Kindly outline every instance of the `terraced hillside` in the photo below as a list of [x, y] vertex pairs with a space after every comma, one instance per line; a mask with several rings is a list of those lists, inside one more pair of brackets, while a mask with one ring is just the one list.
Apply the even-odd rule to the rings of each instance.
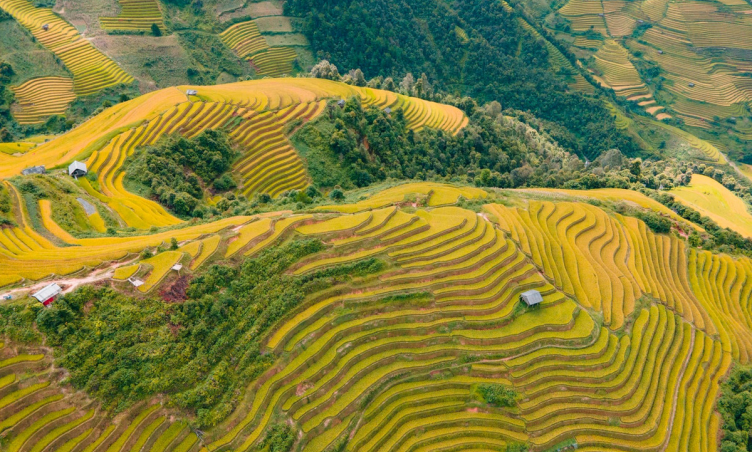
[[722, 227], [727, 227], [747, 237], [752, 237], [752, 217], [747, 208], [747, 204], [730, 190], [712, 178], [698, 174], [694, 174], [689, 185], [675, 188], [671, 192], [681, 202], [693, 208], [702, 214], [711, 218]]
[[[505, 199], [519, 207], [488, 203], [479, 212], [456, 206], [462, 199], [481, 204], [490, 195], [481, 189], [415, 182], [372, 193], [356, 203], [325, 206], [306, 213], [278, 212], [255, 217], [236, 217], [147, 236], [118, 239], [68, 239], [73, 246], [58, 249], [38, 238], [24, 216], [17, 218], [18, 227], [6, 230], [4, 243], [40, 243], [35, 251], [10, 257], [10, 247], [3, 250], [2, 262], [56, 265], [53, 256], [67, 254], [107, 260], [177, 237], [181, 246], [152, 258], [124, 259], [113, 275], [116, 286], [128, 290], [128, 278], [145, 280], [145, 292], [157, 286], [177, 261], [192, 272], [208, 262], [243, 259], [284, 241], [299, 238], [323, 240], [327, 248], [294, 263], [287, 271], [291, 277], [303, 277], [358, 262], [376, 260], [385, 263], [377, 273], [353, 278], [311, 296], [276, 323], [262, 344], [275, 363], [251, 384], [231, 417], [199, 438], [186, 427], [180, 416], [152, 403], [138, 406], [112, 421], [102, 419], [96, 405], [67, 398], [43, 374], [15, 371], [10, 378], [6, 363], [25, 369], [28, 361], [47, 363], [45, 355], [4, 350], [0, 363], [0, 426], [11, 425], [5, 436], [14, 451], [42, 450], [49, 445], [100, 451], [121, 450], [170, 451], [253, 450], [280, 421], [293, 427], [297, 451], [347, 450], [500, 450], [520, 442], [537, 452], [576, 444], [579, 450], [717, 450], [719, 418], [714, 409], [718, 386], [733, 360], [747, 364], [752, 356], [752, 316], [749, 303], [752, 261], [688, 248], [679, 237], [651, 233], [641, 221], [586, 203], [561, 200], [569, 192], [507, 191]], [[581, 192], [605, 201], [618, 196], [660, 212], [662, 206], [641, 195], [622, 196], [616, 191]], [[504, 387], [516, 394], [511, 404], [495, 405], [479, 395], [492, 387]], [[518, 300], [521, 291], [540, 290], [544, 303], [528, 309]], [[30, 408], [48, 398], [55, 409], [40, 411]], [[56, 230], [47, 218], [47, 230]]]
[[[723, 118], [744, 116], [744, 107], [752, 98], [752, 88], [746, 75], [751, 65], [747, 54], [752, 23], [749, 4], [743, 1], [681, 2], [670, 0], [646, 0], [639, 2], [569, 0], [556, 13], [570, 24], [566, 39], [574, 44], [580, 57], [585, 60], [592, 54], [596, 60], [596, 72], [603, 72], [603, 78], [616, 92], [639, 104], [660, 119], [670, 116], [661, 109], [668, 107], [690, 126], [706, 128], [718, 117]], [[651, 75], [641, 75], [639, 81], [630, 76], [630, 85], [636, 89], [639, 85], [648, 84], [639, 92], [624, 91], [622, 80], [628, 74], [637, 75], [626, 58], [603, 58], [616, 54], [643, 61], [660, 69]], [[734, 131], [744, 137], [748, 135], [748, 126], [740, 123]], [[660, 105], [650, 102], [657, 88], [667, 93], [658, 96]], [[658, 86], [652, 78], [661, 76], [665, 81]], [[609, 78], [617, 80], [612, 84]]]
[[16, 102], [13, 113], [14, 117], [19, 124], [38, 124], [44, 122], [49, 116], [63, 114], [71, 102], [75, 99], [74, 84], [71, 79], [63, 77], [42, 77], [29, 80], [19, 86], [11, 88], [16, 98]]
[[[152, 144], [162, 136], [177, 133], [189, 137], [209, 128], [223, 128], [243, 153], [232, 168], [242, 181], [239, 192], [248, 196], [261, 192], [274, 196], [286, 190], [306, 187], [308, 179], [303, 163], [285, 136], [285, 125], [293, 121], [309, 120], [323, 111], [327, 100], [359, 96], [365, 104], [404, 109], [411, 128], [437, 127], [454, 133], [466, 124], [467, 118], [456, 108], [386, 92], [315, 79], [288, 79], [283, 80], [246, 82], [238, 84], [210, 87], [179, 87], [156, 92], [114, 107], [67, 134], [36, 147], [22, 155], [3, 154], [0, 158], [0, 170], [9, 178], [29, 166], [43, 164], [49, 168], [66, 164], [76, 158], [85, 160], [89, 169], [97, 175], [96, 182], [80, 177], [75, 183], [101, 211], [108, 211], [118, 224], [142, 230], [158, 227], [171, 227], [184, 223], [157, 203], [130, 192], [123, 185], [123, 162], [137, 147]], [[184, 240], [246, 222], [248, 218], [239, 217], [220, 224], [186, 228], [158, 235], [144, 235], [138, 238], [77, 239], [53, 221], [54, 211], [64, 206], [51, 204], [29, 205], [14, 185], [6, 184], [18, 208], [15, 217], [18, 226], [7, 230], [10, 238], [2, 242], [10, 260], [0, 264], [3, 283], [8, 283], [28, 279], [39, 279], [49, 274], [66, 275], [116, 259], [149, 246], [155, 246], [174, 237]], [[29, 208], [39, 212], [45, 229], [41, 235], [30, 228]], [[102, 232], [105, 228], [101, 216], [87, 214], [85, 228]], [[64, 244], [80, 245], [88, 250], [57, 247]], [[14, 264], [16, 259], [35, 261], [19, 266]], [[197, 96], [187, 96], [184, 92], [196, 88]], [[37, 260], [42, 254], [47, 263]]]
[[152, 23], [164, 31], [165, 28], [159, 4], [157, 0], [118, 0], [121, 9], [120, 13], [114, 17], [100, 17], [100, 22], [102, 29], [107, 30], [142, 31], [151, 32]]
[[295, 50], [291, 47], [271, 46], [260, 32], [255, 21], [251, 20], [233, 25], [219, 35], [222, 41], [242, 58], [246, 58], [256, 68], [259, 75], [275, 77], [292, 74], [292, 62], [297, 56]]
[[3, 449], [16, 452], [50, 450], [61, 451], [84, 450], [165, 450], [186, 451], [199, 440], [184, 421], [175, 421], [174, 413], [157, 403], [139, 405], [113, 419], [93, 401], [80, 393], [71, 393], [59, 385], [62, 375], [52, 367], [52, 358], [42, 350], [17, 346], [5, 345], [0, 341], [0, 433], [5, 440]]
[[0, 8], [9, 14], [22, 25], [46, 48], [53, 52], [73, 75], [73, 90], [77, 96], [82, 96], [92, 94], [104, 88], [123, 83], [131, 83], [133, 78], [81, 36], [75, 28], [48, 8], [40, 8], [25, 0], [1, 0]]

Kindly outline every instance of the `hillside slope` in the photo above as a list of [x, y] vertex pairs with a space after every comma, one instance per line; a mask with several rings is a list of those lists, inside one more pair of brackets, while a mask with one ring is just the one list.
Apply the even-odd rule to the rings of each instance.
[[[258, 346], [270, 360], [239, 398], [231, 392], [232, 414], [223, 422], [198, 436], [183, 423], [181, 414], [155, 404], [138, 404], [111, 421], [100, 406], [65, 394], [54, 373], [38, 372], [50, 365], [44, 352], [16, 345], [0, 350], [0, 394], [18, 401], [0, 408], [0, 422], [12, 451], [30, 451], [49, 445], [92, 450], [247, 450], [288, 437], [296, 450], [434, 450], [438, 447], [495, 448], [526, 444], [535, 451], [576, 444], [581, 450], [616, 450], [650, 448], [715, 450], [720, 419], [713, 411], [720, 380], [734, 360], [747, 364], [752, 356], [752, 313], [747, 309], [748, 277], [751, 261], [688, 248], [680, 238], [652, 233], [642, 222], [584, 202], [568, 202], [560, 193], [505, 191], [504, 200], [519, 207], [498, 205], [494, 194], [477, 189], [419, 182], [371, 192], [355, 203], [323, 206], [306, 213], [277, 212], [269, 216], [231, 219], [171, 233], [184, 243], [177, 250], [160, 253], [169, 263], [174, 255], [190, 269], [209, 246], [210, 262], [249, 257], [258, 265], [281, 244], [324, 242], [323, 248], [292, 260], [283, 269], [291, 284], [347, 273], [352, 277], [332, 280], [333, 286], [308, 287], [307, 296], [265, 329]], [[81, 385], [100, 394], [96, 387], [122, 378], [114, 367], [79, 367], [93, 334], [104, 334], [119, 366], [144, 379], [152, 378], [148, 369], [173, 356], [143, 356], [145, 366], [119, 361], [132, 353], [183, 339], [161, 333], [173, 327], [192, 331], [187, 317], [172, 327], [168, 316], [144, 319], [141, 341], [130, 345], [117, 340], [119, 322], [98, 333], [90, 329], [116, 306], [130, 306], [127, 300], [91, 290], [54, 306], [47, 323], [59, 313], [71, 312], [70, 332], [62, 335], [44, 327], [69, 355], [61, 355]], [[215, 380], [215, 391], [230, 391], [237, 371], [222, 351], [210, 360], [212, 370], [198, 375], [212, 381], [221, 367], [229, 380]], [[543, 304], [532, 310], [519, 303], [519, 293], [532, 288], [543, 293]], [[227, 316], [238, 319], [238, 332], [250, 327], [250, 304]], [[156, 312], [181, 310], [157, 300], [135, 304]], [[106, 400], [121, 400], [132, 390], [125, 386], [100, 396]], [[141, 262], [150, 282], [160, 266], [154, 259]], [[483, 207], [477, 211], [455, 206], [464, 199]], [[182, 389], [168, 384], [165, 392], [183, 400]], [[73, 301], [90, 303], [89, 313], [77, 312]], [[229, 282], [219, 282], [218, 291], [237, 294]], [[512, 399], [488, 396], [504, 387]], [[650, 207], [652, 201], [633, 194], [633, 200]], [[152, 243], [166, 239], [170, 233], [152, 236]], [[203, 414], [188, 423], [206, 422]], [[209, 241], [219, 234], [218, 248]]]

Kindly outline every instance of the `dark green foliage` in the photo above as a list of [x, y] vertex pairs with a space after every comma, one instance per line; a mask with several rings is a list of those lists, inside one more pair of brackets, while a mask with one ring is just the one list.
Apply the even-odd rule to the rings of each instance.
[[737, 232], [727, 228], [721, 228], [715, 221], [708, 217], [702, 215], [694, 209], [676, 201], [672, 195], [665, 193], [653, 193], [652, 197], [672, 210], [685, 219], [701, 226], [710, 237], [704, 238], [695, 231], [689, 236], [689, 243], [693, 246], [705, 249], [718, 251], [726, 253], [739, 253], [752, 256], [752, 239], [744, 237]]
[[263, 441], [257, 446], [258, 450], [265, 450], [269, 452], [288, 452], [291, 450], [295, 440], [295, 436], [293, 430], [288, 424], [278, 423], [272, 426], [267, 433]]
[[[236, 155], [225, 133], [217, 130], [208, 130], [190, 139], [173, 136], [164, 138], [155, 145], [145, 148], [134, 154], [126, 171], [127, 177], [149, 188], [151, 194], [163, 204], [183, 216], [191, 214], [203, 198], [203, 187], [214, 183], [228, 170]], [[220, 182], [220, 186], [231, 186], [226, 182]]]
[[190, 282], [187, 300], [181, 304], [169, 304], [157, 299], [133, 299], [111, 290], [86, 286], [60, 299], [49, 309], [42, 310], [37, 317], [38, 328], [47, 335], [49, 344], [56, 347], [60, 365], [69, 370], [71, 383], [101, 399], [108, 408], [123, 409], [142, 399], [161, 393], [170, 395], [172, 403], [196, 414], [200, 426], [213, 426], [226, 417], [241, 399], [238, 395], [278, 358], [261, 352], [261, 340], [270, 327], [311, 293], [361, 274], [380, 270], [384, 264], [377, 260], [368, 260], [339, 269], [335, 268], [303, 277], [294, 277], [284, 272], [290, 265], [303, 257], [322, 250], [324, 246], [319, 240], [293, 241], [265, 251], [259, 257], [245, 262], [238, 268], [216, 265]]
[[212, 185], [215, 190], [220, 191], [225, 191], [236, 188], [237, 186], [236, 182], [232, 178], [230, 174], [225, 174], [220, 177], [216, 179]]
[[490, 405], [497, 407], [503, 407], [507, 408], [516, 406], [517, 392], [513, 389], [501, 384], [489, 383], [484, 383], [476, 386], [474, 390], [475, 396], [480, 400]]
[[151, 31], [152, 35], [157, 37], [162, 36], [162, 33], [158, 25], [154, 23], [151, 26]]
[[508, 444], [504, 452], [528, 452], [529, 449], [527, 444], [514, 442], [509, 444]]
[[14, 341], [29, 343], [36, 343], [41, 342], [41, 336], [34, 326], [34, 322], [40, 312], [45, 310], [42, 305], [36, 301], [16, 302], [9, 304], [0, 304], [0, 338], [5, 336]]
[[[409, 130], [401, 108], [389, 114], [376, 108], [363, 109], [357, 98], [349, 98], [343, 108], [332, 105], [321, 119], [303, 127], [293, 138], [296, 147], [305, 157], [312, 180], [321, 187], [361, 187], [387, 179], [435, 179], [459, 177], [482, 186], [511, 187], [536, 185], [557, 186], [579, 175], [571, 170], [581, 167], [581, 162], [552, 143], [531, 139], [524, 124], [519, 128], [505, 125], [494, 110], [473, 107], [472, 121], [454, 137], [440, 130], [427, 129], [417, 133]], [[334, 189], [330, 195], [335, 200], [339, 199], [341, 192]], [[519, 114], [523, 119], [531, 119], [527, 115]]]
[[723, 419], [722, 431], [723, 435], [721, 442], [721, 452], [747, 452], [752, 449], [752, 442], [750, 438], [752, 434], [752, 368], [736, 366], [731, 372], [728, 378], [721, 386], [721, 395], [717, 403], [717, 408]]
[[653, 232], [658, 233], [667, 233], [671, 230], [672, 223], [670, 220], [654, 212], [650, 211], [641, 212], [637, 215]]
[[[616, 147], [629, 156], [640, 150], [629, 136], [615, 126], [612, 116], [603, 106], [601, 101], [568, 91], [563, 79], [555, 75], [545, 44], [522, 28], [515, 14], [505, 11], [501, 2], [493, 0], [454, 0], [446, 3], [435, 0], [292, 0], [285, 3], [287, 14], [304, 18], [303, 29], [316, 53], [339, 67], [342, 74], [359, 67], [367, 77], [390, 76], [400, 80], [406, 73], [425, 74], [438, 89], [456, 95], [471, 95], [481, 102], [496, 100], [506, 107], [529, 111], [540, 118], [557, 124], [549, 129], [552, 137], [568, 150], [593, 158], [603, 151]], [[468, 35], [467, 41], [456, 32], [458, 27]]]

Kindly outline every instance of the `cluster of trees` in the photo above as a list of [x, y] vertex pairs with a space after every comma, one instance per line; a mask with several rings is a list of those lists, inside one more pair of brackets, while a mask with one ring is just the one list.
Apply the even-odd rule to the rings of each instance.
[[[303, 28], [318, 56], [347, 71], [358, 69], [368, 77], [382, 76], [377, 87], [417, 93], [418, 80], [432, 81], [433, 89], [426, 89], [422, 81], [419, 87], [424, 97], [436, 98], [433, 91], [461, 95], [469, 95], [481, 102], [497, 101], [506, 107], [532, 112], [536, 116], [551, 123], [549, 133], [566, 149], [578, 155], [593, 158], [607, 149], [617, 148], [629, 156], [638, 153], [640, 149], [629, 136], [615, 126], [613, 118], [600, 101], [568, 90], [565, 81], [566, 75], [559, 76], [552, 67], [545, 43], [521, 27], [515, 13], [506, 11], [501, 3], [493, 0], [456, 0], [449, 2], [426, 0], [411, 2], [404, 0], [292, 0], [285, 3], [286, 13], [303, 18]], [[356, 73], [346, 76], [355, 83], [363, 80]], [[329, 71], [325, 77], [334, 78], [334, 71]], [[422, 74], [417, 81], [412, 74]]]
[[364, 109], [357, 98], [349, 98], [343, 107], [331, 103], [325, 115], [303, 127], [292, 139], [297, 149], [305, 156], [313, 182], [323, 188], [339, 186], [345, 189], [364, 186], [388, 179], [421, 179], [470, 181], [482, 186], [513, 187], [541, 184], [558, 185], [574, 177], [584, 164], [577, 157], [566, 152], [550, 140], [547, 135], [516, 119], [502, 116], [500, 104], [494, 102], [483, 108], [472, 105], [470, 124], [454, 136], [439, 130], [427, 129], [417, 133], [409, 129], [402, 110], [398, 109], [389, 113], [374, 107]]
[[[227, 172], [237, 155], [225, 133], [219, 130], [207, 130], [190, 139], [174, 136], [165, 137], [156, 144], [137, 151], [127, 163], [126, 172], [128, 179], [146, 186], [153, 197], [179, 215], [183, 216], [192, 215], [203, 199], [204, 189], [210, 186], [217, 191], [225, 191], [237, 186]], [[202, 213], [196, 212], [196, 216], [203, 216]]]
[[496, 407], [509, 408], [516, 406], [518, 394], [514, 389], [501, 384], [491, 383], [485, 383], [479, 384], [474, 388], [474, 394], [480, 401]]
[[[58, 364], [70, 371], [70, 383], [103, 401], [106, 408], [120, 410], [156, 394], [167, 394], [175, 405], [196, 414], [196, 424], [205, 427], [214, 426], [231, 413], [249, 384], [277, 359], [275, 355], [261, 352], [261, 338], [274, 323], [312, 293], [338, 283], [383, 269], [383, 262], [373, 259], [329, 269], [310, 275], [296, 277], [285, 273], [291, 264], [303, 257], [322, 250], [325, 246], [318, 240], [291, 241], [265, 251], [256, 258], [245, 261], [239, 268], [216, 265], [191, 281], [184, 303], [168, 304], [155, 298], [133, 299], [108, 288], [86, 286], [59, 299], [50, 308], [32, 312], [0, 312], [0, 331], [24, 325], [35, 312], [38, 329], [47, 337], [47, 343], [55, 347]], [[285, 443], [288, 434], [282, 430], [272, 435], [270, 444]]]
[[667, 193], [659, 193], [653, 192], [649, 194], [656, 200], [669, 208], [685, 219], [701, 226], [705, 229], [706, 235], [701, 235], [696, 231], [692, 231], [687, 240], [691, 246], [700, 247], [704, 249], [717, 251], [730, 254], [744, 254], [752, 257], [752, 239], [743, 237], [742, 235], [730, 229], [720, 227], [715, 221], [708, 217], [702, 215], [697, 211], [679, 202], [676, 202], [673, 196]]
[[[0, 142], [8, 142], [13, 141], [14, 135], [11, 131], [17, 126], [10, 112], [10, 107], [14, 100], [13, 92], [10, 89], [12, 78], [15, 72], [11, 64], [5, 61], [0, 60]], [[5, 20], [1, 15], [0, 21]]]
[[325, 115], [303, 127], [293, 138], [294, 145], [304, 156], [314, 183], [323, 188], [340, 187], [347, 189], [389, 179], [449, 180], [470, 183], [483, 187], [513, 188], [518, 187], [561, 187], [577, 189], [605, 188], [668, 189], [688, 183], [694, 169], [692, 165], [672, 159], [654, 162], [627, 157], [617, 149], [608, 150], [593, 161], [585, 161], [566, 151], [551, 138], [548, 122], [537, 119], [533, 115], [513, 110], [502, 110], [499, 102], [491, 102], [481, 107], [469, 98], [451, 99], [467, 111], [470, 117], [468, 125], [454, 136], [439, 130], [425, 129], [419, 132], [410, 130], [400, 108], [388, 113], [377, 108], [363, 108], [357, 98], [349, 98], [343, 106], [330, 104]]
[[720, 452], [747, 452], [752, 449], [752, 401], [752, 368], [737, 366], [731, 372], [729, 376], [721, 386], [721, 395], [717, 404], [717, 408], [723, 419], [721, 444]]

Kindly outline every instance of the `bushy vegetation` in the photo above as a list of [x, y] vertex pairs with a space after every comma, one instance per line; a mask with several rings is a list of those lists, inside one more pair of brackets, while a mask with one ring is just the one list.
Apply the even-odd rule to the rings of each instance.
[[721, 442], [720, 452], [746, 452], [752, 449], [752, 403], [752, 368], [736, 366], [721, 387], [721, 395], [717, 403], [717, 407], [723, 419], [722, 431], [723, 435]]
[[501, 110], [500, 104], [492, 102], [481, 107], [469, 99], [456, 100], [469, 112], [470, 123], [454, 136], [438, 130], [426, 129], [416, 132], [408, 129], [402, 110], [397, 109], [389, 114], [377, 108], [363, 108], [356, 98], [350, 98], [342, 108], [333, 103], [318, 120], [304, 126], [292, 139], [296, 147], [304, 156], [314, 183], [323, 188], [339, 186], [346, 189], [366, 186], [372, 183], [389, 179], [453, 180], [474, 184], [483, 187], [513, 188], [520, 187], [561, 187], [575, 189], [590, 189], [597, 188], [666, 189], [689, 183], [693, 169], [692, 165], [671, 159], [654, 162], [627, 157], [617, 149], [611, 149], [587, 164], [555, 143], [549, 134], [549, 123], [538, 120], [532, 115], [514, 110]]
[[199, 31], [183, 31], [177, 34], [181, 45], [199, 65], [194, 68], [187, 68], [185, 72], [192, 84], [214, 84], [221, 73], [225, 72], [235, 77], [250, 74], [250, 69], [247, 64], [233, 54], [232, 50], [225, 46], [217, 36]]
[[518, 395], [515, 390], [504, 385], [492, 383], [484, 383], [476, 386], [474, 391], [477, 398], [482, 401], [488, 404], [496, 407], [507, 408], [516, 406], [516, 400]]
[[153, 146], [147, 147], [134, 154], [126, 169], [128, 178], [147, 187], [153, 197], [179, 215], [190, 215], [201, 202], [204, 196], [204, 189], [210, 187], [223, 191], [234, 188], [235, 184], [226, 173], [237, 155], [225, 133], [218, 130], [207, 130], [191, 139], [175, 136], [165, 137]]
[[258, 450], [265, 450], [269, 452], [289, 452], [291, 449], [295, 440], [294, 432], [289, 425], [282, 423], [277, 423], [272, 426], [267, 433], [264, 439], [258, 446]]
[[86, 286], [56, 301], [52, 307], [39, 312], [37, 323], [51, 345], [58, 347], [59, 364], [69, 370], [71, 383], [104, 401], [106, 407], [121, 410], [138, 401], [160, 393], [170, 394], [173, 405], [195, 412], [200, 426], [213, 426], [226, 417], [235, 407], [249, 383], [274, 362], [275, 356], [261, 352], [260, 340], [270, 326], [303, 300], [306, 295], [340, 281], [381, 268], [376, 261], [368, 261], [303, 277], [293, 277], [283, 272], [301, 257], [323, 250], [323, 244], [315, 240], [293, 242], [264, 251], [259, 257], [246, 261], [238, 268], [216, 265], [190, 282], [187, 300], [181, 304], [168, 304], [158, 299], [134, 299], [109, 289]]
[[559, 185], [575, 176], [574, 170], [582, 167], [582, 161], [552, 143], [545, 134], [540, 134], [529, 126], [514, 119], [503, 118], [498, 104], [484, 109], [474, 107], [470, 124], [454, 136], [438, 130], [426, 129], [416, 133], [409, 129], [402, 110], [398, 109], [389, 114], [377, 108], [363, 108], [356, 98], [350, 98], [342, 108], [332, 104], [321, 119], [304, 127], [292, 138], [297, 148], [306, 158], [309, 172], [315, 183], [323, 188], [339, 185], [344, 188], [361, 187], [387, 179], [445, 179], [458, 178], [481, 186], [506, 187], [540, 184]]
[[505, 11], [501, 3], [493, 0], [456, 0], [449, 2], [426, 0], [416, 3], [403, 0], [379, 0], [367, 2], [363, 0], [291, 0], [285, 4], [287, 14], [304, 18], [303, 28], [319, 58], [326, 58], [346, 72], [360, 68], [366, 77], [390, 77], [390, 82], [377, 85], [387, 89], [398, 84], [402, 92], [427, 96], [431, 91], [417, 92], [414, 88], [418, 74], [424, 74], [434, 85], [435, 90], [456, 95], [469, 95], [481, 102], [498, 101], [505, 107], [528, 111], [551, 123], [550, 133], [565, 149], [592, 159], [607, 149], [617, 148], [628, 155], [638, 154], [639, 148], [629, 136], [615, 126], [613, 118], [600, 101], [566, 89], [564, 79], [556, 75], [549, 61], [549, 53], [544, 43], [521, 27], [515, 14]]
[[709, 250], [713, 250], [733, 254], [737, 253], [752, 256], [752, 239], [743, 237], [741, 234], [728, 228], [722, 228], [715, 221], [708, 217], [702, 215], [697, 211], [681, 203], [676, 201], [672, 195], [665, 193], [652, 193], [653, 198], [665, 205], [685, 219], [701, 226], [705, 229], [706, 234], [701, 234], [696, 231], [692, 231], [688, 239], [690, 245]]

